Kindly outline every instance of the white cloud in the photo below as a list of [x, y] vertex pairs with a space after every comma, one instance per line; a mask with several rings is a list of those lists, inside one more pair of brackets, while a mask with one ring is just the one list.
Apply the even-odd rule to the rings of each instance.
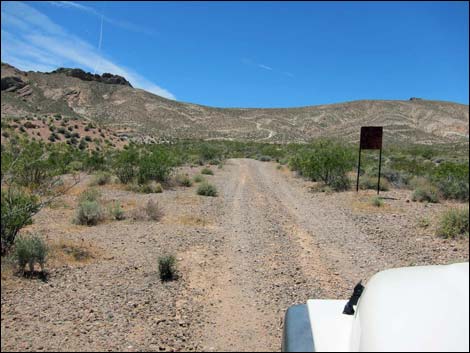
[[70, 8], [88, 13], [101, 18], [106, 22], [121, 28], [139, 33], [151, 35], [155, 35], [155, 31], [140, 26], [130, 22], [121, 20], [117, 20], [104, 15], [92, 7], [83, 5], [75, 2], [69, 1], [48, 1], [49, 4], [59, 7], [66, 8]]
[[[2, 61], [7, 62], [24, 70], [49, 71], [60, 66], [78, 66], [92, 72], [98, 62], [97, 73], [107, 72], [124, 76], [134, 87], [143, 89], [166, 98], [176, 99], [172, 93], [150, 81], [132, 70], [115, 63], [100, 53], [94, 46], [74, 35], [70, 34], [64, 29], [53, 22], [49, 18], [30, 6], [22, 3], [13, 3], [13, 7], [2, 5], [2, 35], [1, 41]], [[5, 26], [12, 30], [4, 30]], [[6, 24], [3, 23], [6, 18]]]
[[272, 71], [274, 69], [270, 67], [262, 64], [258, 64], [258, 67], [266, 70]]

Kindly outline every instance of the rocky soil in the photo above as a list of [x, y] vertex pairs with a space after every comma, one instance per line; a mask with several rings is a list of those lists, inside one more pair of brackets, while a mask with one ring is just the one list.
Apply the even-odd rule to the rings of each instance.
[[[325, 194], [311, 191], [312, 184], [294, 176], [285, 169], [277, 170], [276, 164], [244, 159], [232, 159], [221, 169], [213, 168], [215, 176], [204, 176], [218, 187], [219, 197], [196, 196], [195, 187], [174, 187], [161, 194], [136, 194], [115, 183], [100, 187], [105, 204], [118, 199], [128, 214], [151, 198], [157, 200], [164, 212], [162, 221], [107, 221], [94, 227], [78, 226], [71, 223], [75, 210], [77, 196], [89, 182], [89, 177], [84, 177], [81, 183], [48, 208], [41, 211], [27, 230], [43, 233], [54, 250], [48, 266], [50, 273], [47, 281], [20, 278], [2, 269], [1, 310], [1, 351], [25, 350], [70, 351], [106, 350], [111, 351], [178, 351], [183, 350], [280, 351], [283, 314], [288, 306], [314, 298], [347, 298], [358, 280], [366, 280], [377, 271], [392, 267], [469, 261], [468, 239], [446, 240], [435, 236], [437, 217], [447, 208], [464, 206], [450, 203], [424, 204], [409, 202], [409, 191], [399, 190], [383, 192], [385, 206], [380, 208], [371, 205], [372, 191]], [[179, 277], [177, 281], [163, 283], [159, 280], [157, 258], [165, 253], [175, 253], [178, 260]], [[60, 251], [73, 245], [85, 249], [91, 254], [85, 261], [72, 259]], [[185, 168], [190, 175], [196, 174], [200, 168]]]

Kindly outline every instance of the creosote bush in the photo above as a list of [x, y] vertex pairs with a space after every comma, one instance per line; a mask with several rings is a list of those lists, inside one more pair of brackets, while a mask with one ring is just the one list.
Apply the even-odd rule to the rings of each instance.
[[217, 197], [217, 190], [215, 186], [206, 182], [204, 182], [198, 187], [197, 192], [198, 195], [215, 197], [216, 195]]
[[469, 208], [467, 207], [462, 209], [451, 209], [445, 212], [441, 217], [437, 231], [438, 235], [446, 238], [469, 237]]
[[333, 141], [327, 140], [323, 140], [318, 142], [311, 144], [304, 148], [292, 157], [289, 163], [290, 168], [296, 171], [301, 175], [313, 181], [320, 181], [327, 185], [336, 191], [348, 190], [350, 186], [350, 181], [346, 174], [353, 168], [355, 161], [354, 155], [351, 149]]
[[44, 273], [44, 267], [46, 262], [48, 251], [48, 247], [44, 240], [37, 235], [24, 235], [18, 237], [15, 241], [15, 248], [14, 257], [17, 263], [19, 271], [24, 273], [25, 266], [28, 265], [29, 270], [31, 273], [34, 272], [34, 267], [37, 262]]
[[23, 227], [32, 223], [32, 216], [38, 212], [40, 208], [40, 200], [34, 195], [32, 195], [21, 189], [15, 187], [11, 187], [6, 190], [2, 189], [1, 194], [1, 254], [5, 255], [14, 243], [18, 233]]
[[158, 261], [159, 275], [161, 280], [164, 281], [170, 281], [176, 279], [177, 273], [176, 260], [175, 256], [171, 255], [164, 255], [166, 256], [159, 257]]

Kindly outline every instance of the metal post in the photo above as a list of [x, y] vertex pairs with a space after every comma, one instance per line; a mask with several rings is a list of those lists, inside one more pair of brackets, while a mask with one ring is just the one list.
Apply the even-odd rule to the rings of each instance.
[[359, 152], [358, 169], [357, 175], [356, 192], [358, 192], [359, 186], [359, 177], [360, 173], [361, 157], [361, 152], [362, 148], [360, 146]]
[[379, 194], [380, 189], [380, 185], [381, 169], [381, 162], [382, 152], [382, 148], [380, 148], [379, 163], [378, 179], [377, 194]]

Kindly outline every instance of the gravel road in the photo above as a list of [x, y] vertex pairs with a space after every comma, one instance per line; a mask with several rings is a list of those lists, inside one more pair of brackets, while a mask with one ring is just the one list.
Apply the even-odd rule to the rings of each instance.
[[[119, 200], [127, 212], [152, 197], [162, 205], [165, 215], [161, 222], [109, 221], [94, 227], [72, 226], [70, 221], [78, 192], [63, 197], [63, 207], [47, 208], [38, 214], [30, 231], [39, 231], [51, 241], [59, 239], [85, 243], [95, 250], [95, 257], [86, 263], [51, 264], [48, 283], [2, 275], [1, 351], [20, 350], [79, 350], [164, 351], [187, 350], [232, 351], [280, 351], [283, 314], [288, 306], [314, 298], [346, 298], [359, 280], [366, 280], [377, 271], [398, 266], [448, 263], [468, 260], [468, 240], [449, 241], [434, 236], [435, 217], [446, 208], [463, 206], [449, 203], [430, 205], [408, 202], [409, 192], [397, 190], [384, 193], [386, 205], [380, 209], [370, 205], [371, 192], [314, 193], [309, 190], [312, 184], [276, 168], [277, 164], [245, 159], [233, 159], [207, 179], [218, 187], [219, 196], [214, 198], [197, 196], [194, 188], [175, 188], [158, 195], [135, 194], [113, 185], [101, 188], [106, 201]], [[180, 277], [178, 281], [162, 283], [158, 278], [156, 258], [165, 253], [177, 253]], [[424, 217], [431, 224], [424, 229], [416, 224]], [[199, 169], [186, 167], [185, 172], [195, 174]]]

